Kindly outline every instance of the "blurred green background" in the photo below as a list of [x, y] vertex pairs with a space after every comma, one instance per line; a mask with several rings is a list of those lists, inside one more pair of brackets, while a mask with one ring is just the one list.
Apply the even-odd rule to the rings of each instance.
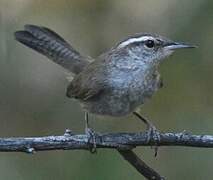
[[[207, 0], [116, 0], [44, 0], [0, 0], [0, 125], [0, 137], [57, 135], [62, 134], [67, 127], [78, 133], [82, 133], [84, 129], [84, 115], [78, 103], [65, 97], [65, 90], [68, 83], [67, 78], [68, 74], [60, 67], [49, 61], [43, 56], [27, 48], [15, 41], [13, 35], [14, 31], [21, 29], [28, 23], [46, 26], [54, 30], [67, 40], [77, 49], [84, 54], [94, 57], [107, 50], [118, 41], [129, 35], [139, 32], [154, 32], [176, 40], [189, 42], [198, 45], [198, 49], [179, 51], [161, 64], [160, 70], [164, 81], [164, 87], [145, 105], [141, 109], [141, 113], [150, 119], [162, 132], [170, 131], [179, 132], [185, 130], [197, 134], [213, 134], [213, 53], [212, 49], [213, 35], [213, 0]], [[98, 155], [92, 155], [86, 151], [66, 151], [40, 152], [32, 156], [20, 153], [0, 153], [0, 179], [9, 180], [13, 179], [20, 180], [42, 180], [53, 179], [94, 180], [143, 179], [136, 170], [123, 160], [117, 152], [112, 150], [98, 150]], [[139, 147], [135, 150], [146, 162], [168, 179], [173, 180], [208, 180], [212, 179], [213, 173], [212, 169], [213, 163], [213, 149], [205, 149], [178, 147], [161, 147], [157, 158], [154, 158], [154, 152], [148, 148]], [[119, 119], [92, 117], [91, 121], [92, 127], [99, 132], [116, 132], [120, 131], [135, 132], [144, 130], [144, 125], [133, 117], [121, 118]]]

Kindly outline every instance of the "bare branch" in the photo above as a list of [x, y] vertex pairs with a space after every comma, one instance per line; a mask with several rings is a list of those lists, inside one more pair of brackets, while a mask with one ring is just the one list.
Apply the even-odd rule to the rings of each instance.
[[148, 179], [153, 180], [164, 180], [164, 177], [162, 177], [154, 170], [150, 167], [141, 159], [131, 150], [118, 150], [118, 152], [122, 155], [124, 159], [128, 161], [138, 172]]
[[[189, 133], [184, 132], [178, 133], [159, 133], [160, 139], [156, 140], [155, 136], [150, 138], [146, 132], [143, 133], [119, 133], [97, 134], [95, 136], [96, 144], [97, 148], [108, 148], [117, 149], [122, 156], [134, 167], [143, 175], [148, 179], [165, 179], [156, 172], [142, 161], [131, 149], [132, 149], [138, 146], [185, 146], [198, 147], [213, 148], [213, 135], [193, 135]], [[89, 150], [93, 145], [92, 139], [84, 134], [78, 134], [80, 135], [72, 134], [71, 130], [66, 130], [65, 134], [60, 136], [31, 137], [18, 137], [4, 138], [0, 138], [0, 152], [20, 152], [33, 153], [37, 151], [58, 150], [73, 150], [80, 149]]]
[[[209, 135], [194, 135], [184, 132], [180, 133], [160, 133], [160, 138], [157, 142], [154, 137], [150, 139], [146, 133], [116, 133], [100, 134], [96, 134], [96, 140], [97, 148], [112, 148], [124, 150], [133, 148], [137, 146], [155, 146], [153, 145], [162, 146], [187, 146], [198, 147], [213, 148], [213, 136]], [[86, 134], [81, 134], [77, 135], [69, 133], [65, 133], [64, 135], [58, 136], [33, 137], [22, 137], [14, 138], [16, 137], [8, 138], [0, 138], [0, 151], [5, 152], [19, 151], [22, 152], [28, 152], [31, 147], [34, 151], [55, 150], [60, 150], [83, 149], [89, 149], [92, 145], [92, 141], [88, 142], [89, 140]]]

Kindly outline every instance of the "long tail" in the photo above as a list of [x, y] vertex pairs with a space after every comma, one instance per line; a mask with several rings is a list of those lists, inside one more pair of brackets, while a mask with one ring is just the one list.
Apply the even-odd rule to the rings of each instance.
[[85, 66], [89, 65], [89, 58], [83, 56], [78, 52], [61, 37], [57, 34], [51, 30], [45, 27], [43, 27], [32, 25], [25, 25], [23, 31], [19, 31], [15, 32], [15, 36], [16, 40], [27, 46], [48, 57], [49, 59], [75, 74], [77, 74], [83, 70]]

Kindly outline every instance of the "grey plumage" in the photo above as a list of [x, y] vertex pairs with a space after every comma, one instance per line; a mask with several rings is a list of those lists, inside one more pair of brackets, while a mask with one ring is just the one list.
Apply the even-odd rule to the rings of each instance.
[[96, 58], [93, 62], [89, 63], [89, 59], [81, 55], [71, 46], [58, 35], [49, 29], [32, 25], [25, 26], [25, 31], [19, 31], [15, 33], [16, 39], [31, 48], [32, 48], [48, 57], [58, 64], [76, 74], [74, 78], [68, 87], [66, 95], [71, 98], [78, 99], [86, 111], [94, 114], [114, 116], [123, 116], [133, 112], [136, 108], [144, 103], [148, 99], [163, 85], [158, 70], [159, 63], [166, 57], [173, 53], [174, 49], [185, 48], [190, 48], [195, 46], [175, 42], [161, 36], [154, 34], [139, 34], [130, 37], [119, 43], [114, 47], [112, 49]]
[[141, 59], [141, 56], [144, 56], [142, 52], [133, 58], [132, 57], [132, 51], [128, 49], [118, 49], [116, 48], [100, 56], [93, 62], [86, 67], [80, 74], [76, 76], [70, 84], [67, 89], [67, 96], [69, 97], [78, 99], [86, 110], [92, 113], [102, 115], [118, 116], [122, 116], [126, 115], [135, 110], [135, 108], [144, 103], [147, 99], [151, 97], [153, 93], [157, 91], [161, 83], [160, 76], [157, 70], [158, 62], [151, 64], [151, 61], [148, 65], [146, 62], [146, 58]]

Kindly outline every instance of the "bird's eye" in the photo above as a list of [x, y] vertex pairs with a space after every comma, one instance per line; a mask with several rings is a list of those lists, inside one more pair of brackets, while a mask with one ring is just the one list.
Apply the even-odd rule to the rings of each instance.
[[153, 40], [147, 40], [146, 42], [145, 40], [145, 45], [149, 48], [153, 48], [155, 44]]

